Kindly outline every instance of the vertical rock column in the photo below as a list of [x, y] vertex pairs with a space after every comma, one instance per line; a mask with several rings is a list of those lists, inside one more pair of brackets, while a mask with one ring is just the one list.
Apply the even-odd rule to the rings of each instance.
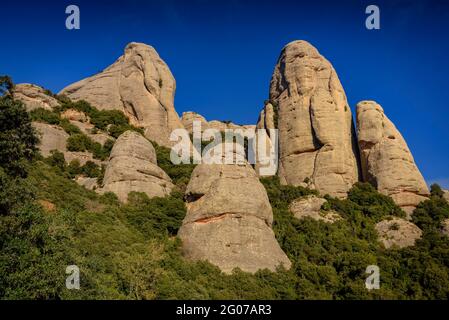
[[405, 140], [395, 126], [386, 116], [381, 106], [373, 101], [363, 101], [357, 104], [357, 119], [358, 141], [361, 157], [363, 180], [372, 184], [382, 193], [389, 196], [409, 214], [413, 211], [415, 207], [429, 195], [429, 191], [424, 179], [417, 167]]
[[278, 173], [282, 183], [286, 184], [307, 186], [317, 189], [320, 193], [340, 197], [344, 197], [353, 184], [359, 180], [356, 142], [351, 113], [345, 94], [336, 72], [330, 63], [311, 45], [304, 41], [294, 41], [286, 46], [282, 51], [273, 74], [270, 87], [270, 101], [277, 110], [278, 116], [279, 142], [279, 156], [280, 164]]

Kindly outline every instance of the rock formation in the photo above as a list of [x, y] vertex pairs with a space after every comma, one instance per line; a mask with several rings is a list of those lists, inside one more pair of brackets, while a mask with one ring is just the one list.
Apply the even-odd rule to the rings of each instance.
[[193, 121], [199, 121], [201, 124], [201, 130], [203, 131], [207, 129], [215, 129], [220, 131], [224, 131], [227, 129], [254, 129], [256, 125], [238, 125], [231, 122], [225, 122], [216, 120], [208, 121], [201, 115], [195, 112], [190, 111], [182, 113], [181, 121], [184, 127], [189, 133], [193, 133]]
[[[97, 130], [95, 130], [95, 126], [88, 122], [84, 122], [72, 120], [70, 120], [70, 123], [74, 125], [80, 129], [80, 131], [86, 135], [94, 141], [99, 143], [103, 146], [105, 142], [109, 140], [115, 140], [115, 138], [111, 136], [104, 132], [101, 132]], [[96, 133], [91, 133], [94, 132]]]
[[293, 201], [289, 209], [294, 215], [297, 219], [303, 219], [307, 217], [311, 218], [315, 220], [322, 221], [328, 223], [333, 223], [337, 221], [342, 219], [340, 215], [333, 211], [325, 211], [321, 209], [323, 204], [327, 202], [326, 199], [312, 195], [307, 197], [298, 199]]
[[13, 95], [14, 99], [18, 100], [24, 103], [27, 110], [28, 111], [39, 108], [43, 108], [48, 110], [52, 110], [55, 107], [59, 105], [59, 101], [47, 94], [47, 93], [43, 88], [36, 85], [30, 84], [17, 84], [14, 88]]
[[40, 151], [44, 157], [48, 157], [50, 155], [52, 150], [57, 150], [61, 152], [66, 152], [66, 141], [69, 136], [63, 129], [58, 126], [44, 123], [36, 122], [31, 123], [37, 132], [40, 139], [40, 142], [38, 146]]
[[376, 224], [375, 228], [378, 233], [380, 242], [388, 249], [394, 247], [402, 248], [404, 247], [413, 246], [417, 240], [421, 238], [423, 232], [417, 226], [410, 222], [406, 220], [399, 218], [393, 218], [388, 220], [384, 220]]
[[[277, 129], [277, 111], [275, 111], [273, 105], [267, 101], [266, 102], [264, 107], [261, 111], [256, 125], [257, 135], [257, 139], [265, 139], [265, 149], [263, 150], [259, 148], [260, 142], [263, 146], [263, 140], [262, 142], [257, 141], [256, 148], [256, 160], [255, 167], [256, 173], [260, 176], [272, 176], [276, 174], [278, 167], [273, 163], [270, 164], [275, 167], [271, 170], [263, 170], [269, 168], [270, 163], [263, 159], [269, 159], [270, 155], [277, 157], [278, 155], [275, 145], [273, 145], [273, 141], [274, 137], [271, 136], [271, 129]], [[265, 136], [261, 135], [261, 130], [265, 130]], [[273, 152], [275, 154], [270, 154]]]
[[97, 178], [85, 177], [83, 176], [79, 176], [75, 178], [75, 182], [89, 190], [96, 190], [98, 187], [98, 182]]
[[271, 227], [273, 218], [272, 211], [265, 189], [259, 181], [255, 172], [248, 164], [238, 165], [200, 164], [194, 170], [186, 191], [187, 205], [187, 214], [179, 231], [179, 236], [183, 242], [183, 253], [186, 258], [193, 260], [207, 260], [220, 268], [223, 272], [229, 273], [237, 267], [247, 272], [253, 272], [266, 268], [274, 271], [278, 265], [283, 264], [286, 269], [290, 268], [291, 264], [287, 257], [278, 245]]
[[126, 202], [128, 197], [128, 193], [133, 191], [146, 193], [150, 197], [163, 197], [169, 194], [174, 186], [169, 177], [157, 164], [156, 154], [154, 148], [151, 143], [138, 133], [133, 131], [127, 131], [118, 138], [113, 147], [107, 167], [104, 175], [102, 192], [114, 192], [122, 202]]
[[145, 128], [145, 136], [161, 145], [170, 146], [169, 136], [173, 129], [182, 128], [182, 124], [174, 108], [174, 98], [176, 86], [175, 80], [168, 67], [153, 47], [139, 43], [131, 43], [126, 46], [124, 54], [117, 61], [100, 73], [75, 83], [60, 91], [73, 100], [85, 100], [101, 110], [119, 110], [125, 112], [132, 124]]
[[37, 132], [40, 140], [38, 147], [41, 153], [45, 157], [50, 156], [52, 150], [56, 150], [63, 153], [66, 162], [69, 163], [74, 160], [78, 160], [80, 163], [80, 165], [84, 165], [88, 160], [101, 166], [102, 161], [93, 158], [92, 153], [88, 152], [75, 152], [67, 151], [67, 140], [69, 136], [62, 128], [56, 125], [51, 125], [46, 123], [32, 122], [33, 126]]
[[270, 89], [270, 103], [276, 110], [278, 120], [279, 138], [279, 174], [282, 184], [303, 185], [308, 182], [310, 187], [315, 188], [322, 194], [328, 194], [339, 197], [344, 197], [353, 184], [359, 180], [358, 164], [356, 158], [356, 144], [351, 113], [345, 94], [336, 72], [330, 63], [311, 45], [304, 41], [294, 41], [283, 48], [271, 80]]
[[67, 119], [71, 121], [75, 121], [84, 123], [90, 121], [89, 117], [84, 113], [80, 111], [73, 109], [68, 109], [61, 113], [61, 118]]
[[405, 141], [400, 133], [393, 124], [386, 116], [381, 106], [373, 101], [363, 101], [357, 104], [357, 118], [358, 140], [360, 152], [363, 180], [372, 184], [382, 193], [389, 196], [409, 214], [413, 211], [417, 204], [426, 199], [429, 194], [428, 188], [423, 177], [415, 164], [413, 157]]

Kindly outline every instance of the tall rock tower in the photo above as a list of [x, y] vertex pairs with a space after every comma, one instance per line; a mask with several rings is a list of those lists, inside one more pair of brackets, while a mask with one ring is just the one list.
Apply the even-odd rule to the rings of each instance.
[[85, 100], [101, 110], [118, 110], [123, 111], [134, 125], [145, 128], [145, 136], [163, 146], [170, 146], [169, 136], [172, 130], [178, 128], [184, 128], [174, 108], [174, 98], [176, 86], [175, 80], [167, 65], [159, 56], [153, 47], [140, 43], [131, 43], [126, 46], [124, 53], [117, 61], [100, 73], [75, 83], [63, 89], [60, 93], [66, 95], [73, 100]]
[[364, 181], [371, 183], [382, 193], [392, 197], [395, 202], [400, 206], [410, 215], [418, 203], [426, 199], [429, 194], [428, 188], [423, 177], [415, 164], [414, 159], [405, 141], [400, 133], [391, 121], [386, 116], [381, 106], [373, 101], [363, 101], [357, 104], [357, 119], [358, 141], [360, 151], [363, 177]]
[[284, 47], [279, 58], [272, 77], [270, 87], [270, 103], [276, 111], [277, 124], [279, 131], [279, 174], [282, 184], [302, 185], [317, 189], [320, 193], [340, 197], [344, 197], [353, 184], [359, 180], [356, 142], [352, 117], [345, 94], [336, 72], [330, 63], [312, 45], [305, 41], [294, 41]]

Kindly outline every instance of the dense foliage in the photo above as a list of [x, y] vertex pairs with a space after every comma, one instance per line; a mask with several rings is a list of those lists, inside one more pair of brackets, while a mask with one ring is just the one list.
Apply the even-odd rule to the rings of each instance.
[[170, 154], [171, 150], [168, 148], [163, 146], [159, 146], [157, 143], [153, 142], [155, 149], [157, 157], [158, 166], [164, 170], [169, 176], [172, 180], [175, 185], [177, 185], [180, 191], [184, 191], [189, 181], [192, 172], [195, 167], [195, 164], [185, 164], [173, 165], [170, 159]]
[[30, 119], [22, 103], [14, 100], [7, 96], [0, 98], [0, 162], [3, 168], [7, 173], [15, 175], [24, 176], [25, 172], [26, 161], [32, 159], [36, 151], [35, 143], [39, 142], [31, 125]]
[[143, 130], [130, 124], [128, 119], [123, 112], [116, 110], [99, 110], [87, 102], [82, 100], [75, 102], [64, 96], [57, 96], [61, 104], [61, 106], [55, 111], [60, 113], [66, 110], [71, 109], [82, 112], [89, 117], [90, 123], [94, 125], [97, 130], [101, 130], [106, 132], [117, 139], [124, 131], [133, 130], [143, 134]]

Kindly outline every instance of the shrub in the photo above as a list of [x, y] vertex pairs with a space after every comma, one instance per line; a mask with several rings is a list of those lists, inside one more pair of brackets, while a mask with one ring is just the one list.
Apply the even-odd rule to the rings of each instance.
[[94, 142], [91, 138], [84, 134], [74, 134], [67, 139], [67, 150], [75, 152], [83, 152], [87, 151], [92, 153], [95, 159], [106, 160], [109, 156], [110, 152], [112, 148], [113, 142], [107, 141], [106, 147], [103, 147], [99, 142]]
[[65, 165], [66, 167], [65, 161], [65, 157], [63, 153], [57, 150], [51, 150], [51, 155], [45, 159], [46, 163], [47, 163], [52, 166], [56, 167], [63, 171], [65, 170]]
[[22, 176], [26, 176], [26, 170], [27, 160], [31, 160], [35, 156], [37, 152], [36, 144], [38, 143], [38, 138], [31, 124], [31, 120], [24, 106], [21, 102], [13, 100], [8, 96], [0, 98], [0, 165], [7, 173]]
[[37, 108], [30, 111], [30, 116], [32, 120], [33, 121], [44, 122], [53, 125], [59, 125], [61, 120], [59, 114], [43, 108]]
[[87, 102], [82, 100], [74, 102], [66, 97], [59, 97], [59, 100], [62, 106], [57, 109], [58, 113], [68, 109], [73, 109], [84, 113], [89, 116], [91, 122], [97, 130], [101, 130], [107, 132], [112, 136], [116, 138], [125, 131], [129, 130], [133, 130], [143, 134], [143, 129], [135, 127], [129, 124], [129, 120], [124, 113], [118, 110], [99, 110]]
[[159, 145], [153, 141], [153, 145], [155, 149], [158, 163], [158, 166], [164, 170], [169, 176], [172, 180], [174, 184], [178, 186], [181, 191], [185, 191], [185, 189], [190, 179], [191, 174], [196, 165], [192, 164], [181, 164], [175, 165], [171, 162], [170, 157], [170, 149]]
[[88, 177], [94, 178], [98, 178], [101, 174], [101, 170], [100, 166], [95, 163], [91, 161], [87, 161], [81, 168], [81, 173], [82, 173]]
[[93, 141], [87, 136], [83, 134], [77, 134], [70, 136], [67, 140], [67, 149], [68, 151], [79, 152], [83, 152], [88, 151], [93, 149]]

